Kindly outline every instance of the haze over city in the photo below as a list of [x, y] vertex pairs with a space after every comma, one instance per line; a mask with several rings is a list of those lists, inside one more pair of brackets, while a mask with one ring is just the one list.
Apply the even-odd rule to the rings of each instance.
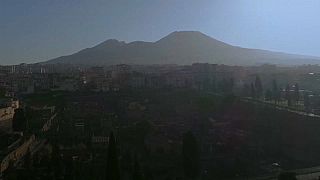
[[320, 23], [317, 19], [320, 15], [320, 2], [316, 0], [303, 1], [299, 0], [263, 0], [259, 1], [243, 0], [206, 0], [194, 1], [190, 0], [160, 1], [137, 0], [133, 1], [115, 1], [97, 0], [87, 1], [83, 0], [75, 1], [53, 1], [45, 0], [41, 1], [37, 0], [20, 1], [16, 0], [1, 0], [0, 5], [0, 64], [9, 64], [30, 63], [44, 61], [61, 56], [71, 54], [85, 48], [91, 47], [108, 39], [117, 39], [129, 42], [137, 40], [148, 41], [155, 41], [174, 31], [187, 30], [200, 31], [214, 38], [230, 44], [243, 47], [263, 49], [305, 55], [320, 56], [318, 45], [319, 39], [318, 33], [320, 29]]
[[249, 180], [320, 180], [320, 53], [319, 49], [320, 35], [320, 0], [314, 0], [58, 0], [0, 0], [0, 180]]

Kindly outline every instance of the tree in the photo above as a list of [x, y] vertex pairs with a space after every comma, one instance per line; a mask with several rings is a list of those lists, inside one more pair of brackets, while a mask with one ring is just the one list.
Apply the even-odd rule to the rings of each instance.
[[124, 153], [123, 158], [121, 158], [121, 169], [125, 170], [123, 171], [127, 171], [131, 172], [132, 170], [133, 165], [134, 161], [131, 154], [131, 151], [127, 149]]
[[250, 86], [248, 84], [244, 84], [243, 89], [243, 93], [242, 91], [243, 95], [243, 96], [248, 97], [251, 95], [250, 92]]
[[18, 174], [14, 167], [14, 162], [11, 160], [10, 159], [8, 167], [6, 171], [6, 179], [9, 180], [18, 180], [19, 178], [18, 179]]
[[256, 91], [256, 95], [259, 99], [261, 97], [263, 93], [263, 89], [261, 80], [259, 76], [257, 74], [255, 81], [255, 85], [254, 83]]
[[287, 102], [287, 104], [290, 108], [292, 105], [292, 99], [290, 95]]
[[27, 106], [25, 109], [25, 113], [23, 114], [25, 114], [27, 129], [30, 128], [29, 123], [29, 121], [33, 119], [33, 118], [37, 116], [37, 115], [34, 110], [33, 110], [29, 107]]
[[278, 179], [279, 180], [297, 180], [296, 175], [296, 173], [292, 172], [283, 172], [279, 174]]
[[294, 95], [296, 103], [297, 105], [298, 103], [300, 98], [299, 95], [299, 86], [297, 82], [295, 85], [294, 91]]
[[306, 111], [309, 112], [310, 110], [310, 101], [309, 94], [308, 93], [304, 93], [304, 106]]
[[229, 93], [233, 93], [234, 85], [234, 78], [230, 78], [228, 83], [227, 92]]
[[272, 95], [273, 93], [273, 98], [276, 104], [279, 100], [280, 98], [280, 97], [278, 85], [276, 80], [274, 79], [272, 83], [273, 84]]
[[59, 145], [55, 142], [54, 142], [52, 146], [52, 151], [51, 162], [54, 173], [54, 175], [56, 179], [60, 178], [62, 174], [62, 170], [61, 165], [62, 165], [61, 158], [61, 154]]
[[109, 138], [108, 150], [107, 159], [107, 167], [106, 174], [107, 180], [119, 180], [120, 178], [120, 173], [118, 159], [117, 151], [116, 142], [113, 132], [111, 132]]
[[256, 97], [256, 93], [255, 88], [253, 83], [251, 83], [251, 97], [254, 98]]
[[0, 98], [5, 97], [6, 93], [6, 91], [4, 87], [0, 87]]
[[285, 90], [285, 97], [287, 101], [289, 107], [290, 105], [291, 107], [291, 101], [290, 90], [290, 86], [288, 83]]
[[139, 162], [138, 161], [136, 156], [135, 159], [133, 170], [133, 178], [131, 179], [136, 180], [143, 180], [143, 175], [141, 171]]
[[24, 164], [25, 172], [23, 174], [23, 179], [25, 180], [34, 179], [33, 175], [32, 162], [32, 156], [30, 151], [28, 148], [26, 155], [24, 157]]
[[265, 100], [269, 101], [272, 100], [272, 94], [271, 90], [268, 89], [265, 94]]
[[154, 178], [153, 173], [152, 175], [152, 171], [149, 166], [146, 166], [144, 170], [144, 176], [145, 180], [153, 180]]
[[219, 86], [220, 91], [222, 91], [224, 93], [231, 93], [233, 92], [234, 84], [234, 80], [233, 78], [227, 79], [224, 78], [220, 81]]
[[16, 109], [13, 117], [12, 123], [12, 127], [14, 131], [24, 131], [26, 130], [27, 122], [26, 117], [25, 119], [25, 114], [23, 109], [19, 108], [20, 109]]
[[136, 135], [138, 136], [138, 140], [139, 144], [144, 146], [145, 140], [147, 136], [151, 131], [153, 127], [152, 128], [152, 123], [148, 120], [142, 120], [138, 122], [137, 122], [135, 126], [136, 128]]
[[192, 132], [188, 131], [190, 132], [185, 133], [183, 137], [183, 144], [182, 151], [183, 163], [184, 173], [187, 178], [195, 179], [195, 178], [199, 176], [200, 172], [200, 159], [198, 145], [197, 141]]
[[31, 170], [32, 166], [32, 156], [29, 149], [28, 149], [26, 154], [24, 158], [24, 166], [27, 170]]
[[73, 160], [71, 156], [66, 156], [68, 157], [64, 157], [63, 161], [65, 166], [65, 174], [64, 178], [67, 179], [75, 179], [74, 174], [75, 170], [73, 169], [75, 169]]

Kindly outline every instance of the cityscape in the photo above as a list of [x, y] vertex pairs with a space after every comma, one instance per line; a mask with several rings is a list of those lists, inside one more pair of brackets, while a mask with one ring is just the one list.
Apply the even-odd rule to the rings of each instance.
[[320, 57], [317, 36], [314, 32], [320, 25], [317, 21], [319, 3], [313, 0], [306, 2], [269, 1], [253, 2], [246, 0], [237, 2], [213, 0], [189, 1], [162, 1], [112, 2], [102, 0], [84, 1], [43, 1], [17, 2], [4, 0], [0, 5], [0, 23], [5, 25], [0, 30], [0, 180], [225, 180], [320, 180]]
[[[318, 129], [320, 96], [318, 91], [319, 87], [313, 83], [319, 80], [320, 69], [319, 65], [290, 67], [280, 67], [273, 65], [265, 65], [248, 67], [197, 63], [190, 65], [167, 65], [133, 66], [123, 64], [111, 66], [91, 66], [24, 64], [9, 66], [1, 66], [1, 159], [1, 173], [6, 176], [18, 176], [48, 178], [103, 179], [110, 150], [110, 138], [116, 139], [117, 145], [114, 151], [118, 154], [118, 176], [130, 179], [133, 172], [146, 178], [184, 178], [183, 152], [183, 148], [188, 144], [187, 136], [197, 142], [198, 150], [197, 161], [199, 169], [191, 173], [189, 177], [198, 176], [208, 179], [216, 177], [223, 178], [257, 177], [263, 175], [275, 175], [282, 170], [299, 170], [303, 169], [303, 173], [312, 173], [317, 163], [319, 142]], [[134, 172], [135, 168], [139, 168], [139, 172]]]

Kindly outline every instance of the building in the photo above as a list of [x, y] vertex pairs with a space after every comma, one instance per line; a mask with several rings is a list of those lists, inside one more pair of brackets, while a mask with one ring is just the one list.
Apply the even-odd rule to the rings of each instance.
[[0, 101], [0, 129], [5, 131], [9, 131], [11, 130], [11, 126], [12, 120], [14, 116], [15, 110], [19, 108], [19, 101], [14, 99], [3, 99], [1, 100]]

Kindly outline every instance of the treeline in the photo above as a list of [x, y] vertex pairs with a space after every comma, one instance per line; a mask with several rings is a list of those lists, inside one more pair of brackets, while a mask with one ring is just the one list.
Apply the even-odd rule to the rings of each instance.
[[274, 102], [274, 104], [280, 104], [283, 102], [285, 102], [287, 106], [292, 107], [297, 106], [300, 104], [303, 106], [305, 111], [310, 111], [310, 99], [309, 95], [311, 95], [306, 91], [301, 91], [298, 83], [294, 83], [294, 84], [287, 83], [285, 87], [280, 87], [276, 79], [273, 79], [271, 83], [271, 87], [264, 88], [262, 84], [269, 84], [267, 83], [263, 83], [259, 75], [255, 76], [255, 81], [250, 83], [250, 85], [246, 83], [243, 88], [241, 95], [245, 97], [250, 97], [254, 99], [266, 101], [270, 102]]
[[[21, 180], [19, 179], [28, 180], [37, 179], [60, 180], [83, 180], [87, 179], [116, 180], [148, 180], [159, 179], [147, 166], [142, 166], [143, 162], [142, 158], [139, 157], [139, 153], [129, 154], [121, 154], [120, 145], [112, 131], [109, 136], [109, 140], [105, 154], [107, 156], [102, 156], [101, 160], [103, 169], [94, 165], [96, 163], [92, 162], [84, 163], [79, 161], [78, 157], [70, 156], [62, 152], [58, 142], [51, 142], [51, 152], [49, 156], [45, 155], [33, 155], [29, 152], [25, 158], [23, 166], [19, 170], [12, 168], [9, 169], [5, 176], [5, 180]], [[200, 176], [200, 151], [198, 141], [190, 130], [183, 135], [183, 143], [181, 152], [181, 163], [184, 174], [181, 178], [184, 179], [198, 179]], [[172, 177], [167, 177], [167, 179], [175, 179], [176, 175]]]

